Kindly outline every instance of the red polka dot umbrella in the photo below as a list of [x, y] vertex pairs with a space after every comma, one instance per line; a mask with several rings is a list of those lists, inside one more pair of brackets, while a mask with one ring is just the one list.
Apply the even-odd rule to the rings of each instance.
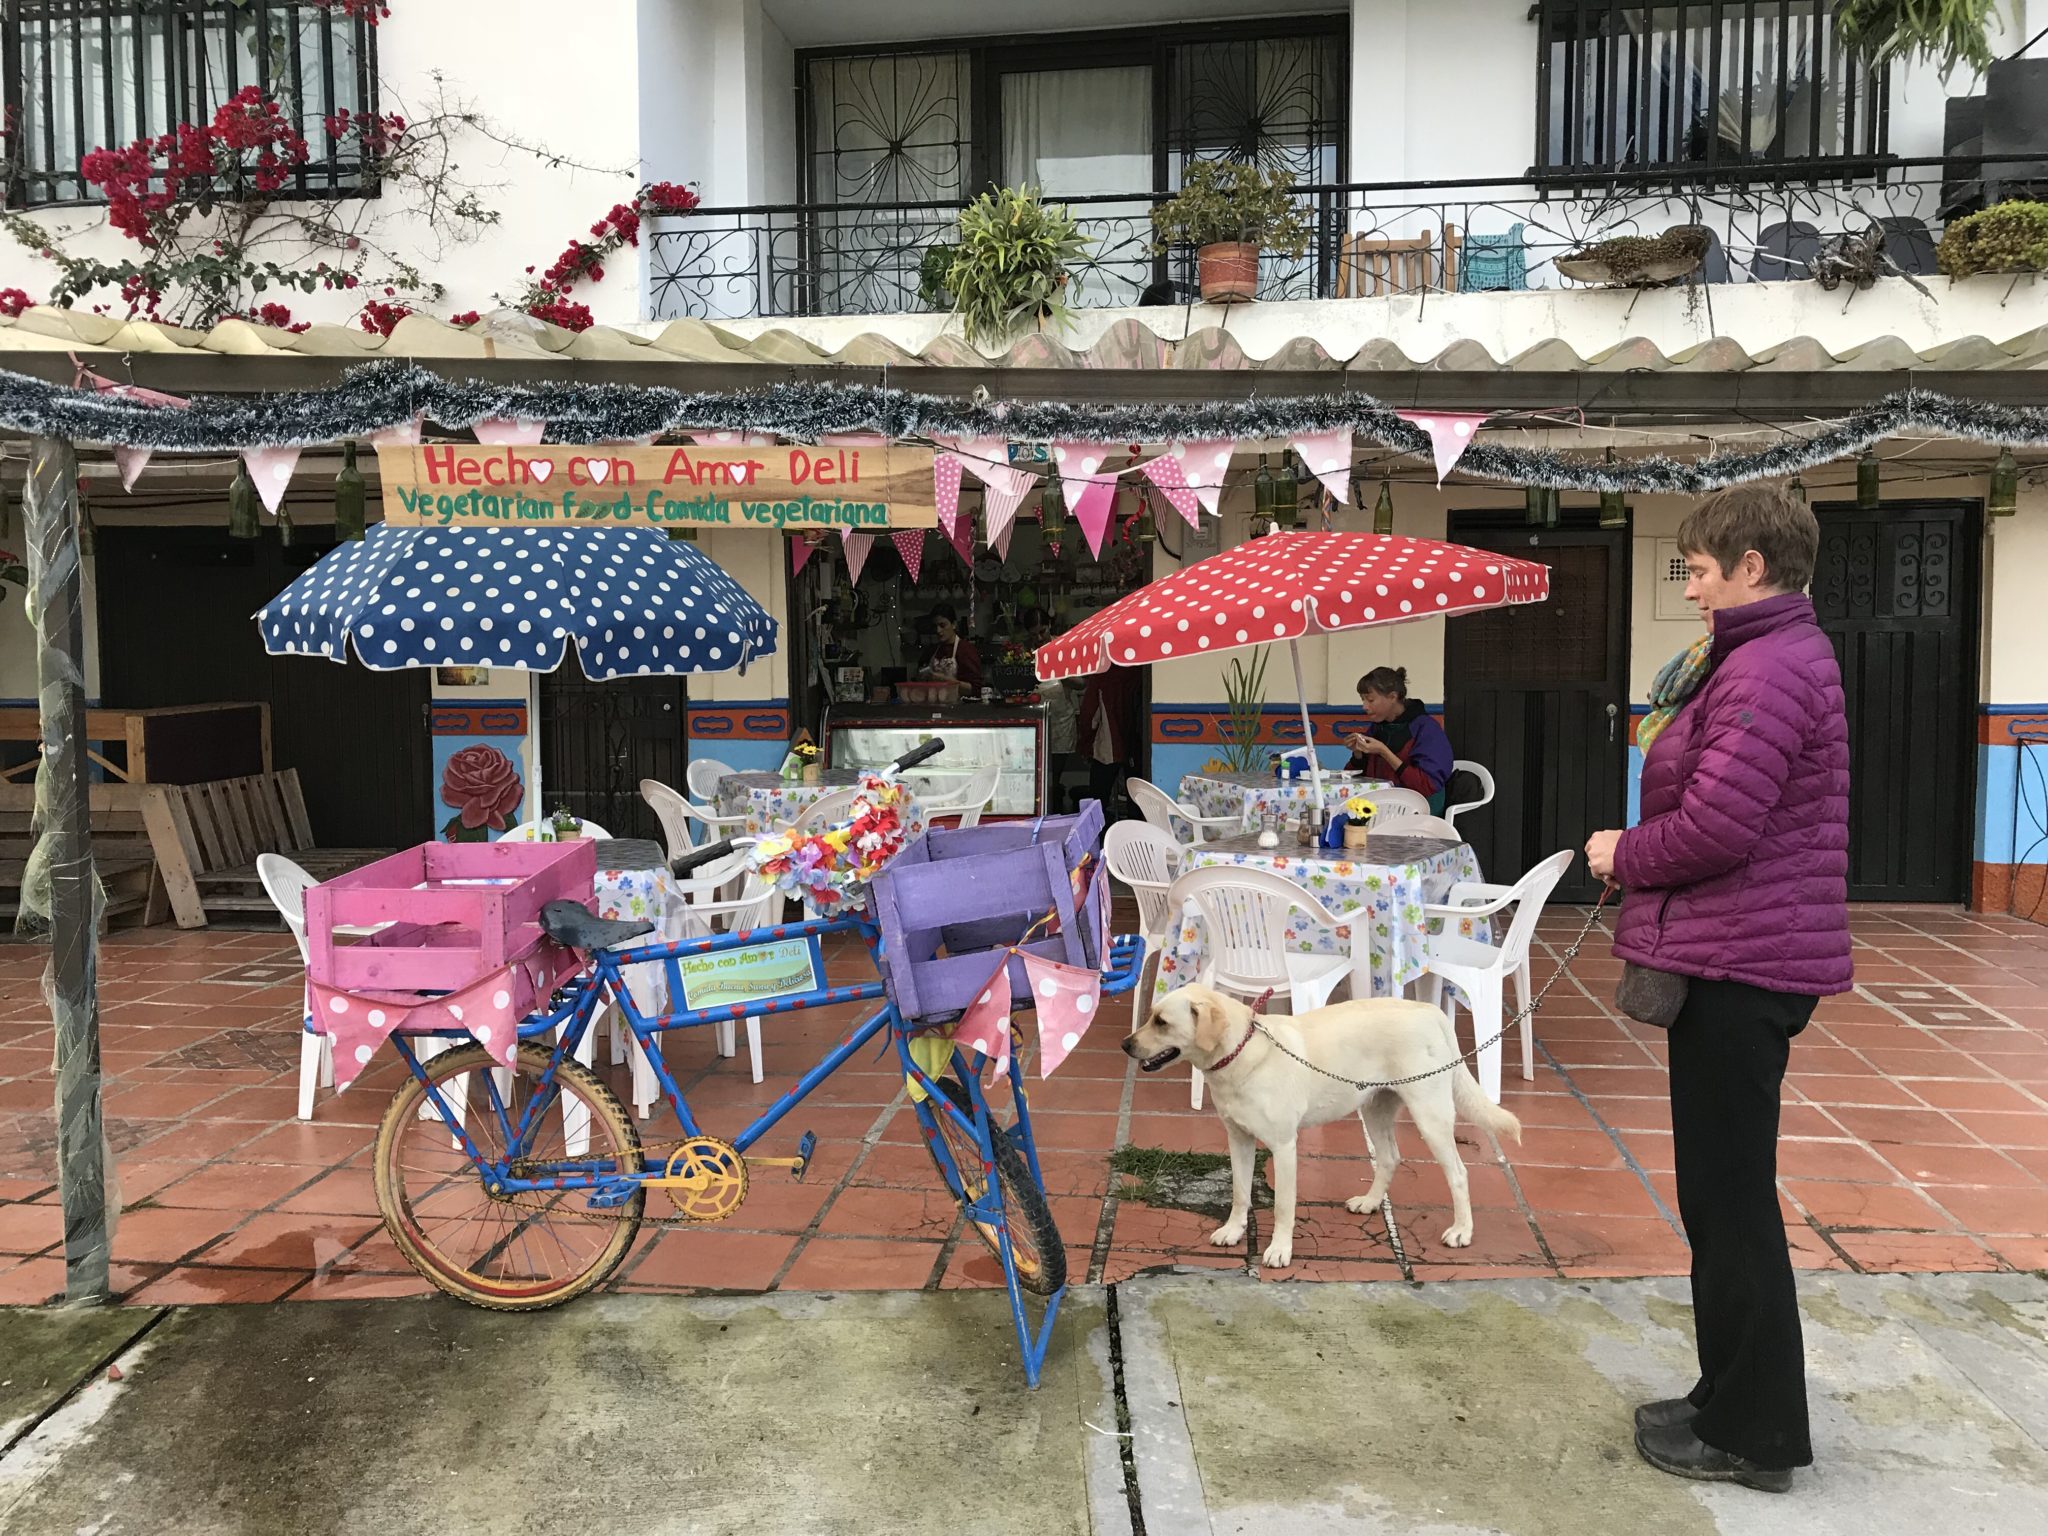
[[[1036, 675], [1044, 682], [1257, 644], [1290, 641], [1300, 690], [1300, 637], [1545, 600], [1549, 593], [1549, 569], [1542, 564], [1443, 541], [1361, 533], [1297, 532], [1260, 536], [1146, 585], [1036, 651]], [[1311, 741], [1305, 692], [1302, 701], [1304, 742]]]

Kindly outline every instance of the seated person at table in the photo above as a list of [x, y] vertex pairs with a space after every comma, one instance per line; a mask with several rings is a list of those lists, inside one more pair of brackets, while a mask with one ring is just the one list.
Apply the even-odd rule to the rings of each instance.
[[1420, 701], [1408, 698], [1406, 668], [1380, 667], [1360, 677], [1357, 687], [1362, 709], [1371, 722], [1365, 732], [1352, 733], [1345, 738], [1353, 753], [1346, 767], [1375, 780], [1387, 781], [1428, 797], [1433, 815], [1442, 815], [1446, 804], [1446, 785], [1454, 770], [1454, 754], [1445, 732]]
[[956, 610], [946, 603], [932, 609], [930, 616], [936, 630], [937, 642], [922, 671], [922, 677], [944, 681], [960, 681], [971, 692], [979, 692], [984, 680], [982, 667], [976, 647], [958, 631]]

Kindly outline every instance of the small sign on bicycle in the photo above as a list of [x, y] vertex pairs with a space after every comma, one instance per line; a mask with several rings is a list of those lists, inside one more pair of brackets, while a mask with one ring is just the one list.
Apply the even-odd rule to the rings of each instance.
[[679, 962], [685, 1012], [765, 1001], [817, 991], [822, 984], [816, 968], [813, 945], [808, 939], [800, 938], [682, 957]]

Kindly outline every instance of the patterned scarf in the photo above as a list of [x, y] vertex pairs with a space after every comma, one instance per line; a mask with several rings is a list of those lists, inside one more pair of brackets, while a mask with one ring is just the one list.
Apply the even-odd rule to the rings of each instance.
[[1638, 726], [1637, 739], [1640, 748], [1646, 755], [1656, 739], [1677, 715], [1684, 704], [1705, 680], [1711, 669], [1713, 634], [1709, 631], [1664, 665], [1655, 678], [1651, 691], [1651, 709]]

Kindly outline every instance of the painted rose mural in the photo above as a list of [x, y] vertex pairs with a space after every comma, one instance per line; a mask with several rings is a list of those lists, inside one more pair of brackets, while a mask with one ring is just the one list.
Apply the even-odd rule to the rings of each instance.
[[457, 812], [441, 829], [445, 841], [487, 841], [492, 832], [502, 832], [513, 824], [526, 792], [515, 763], [496, 747], [475, 744], [452, 755], [443, 773], [441, 800]]

